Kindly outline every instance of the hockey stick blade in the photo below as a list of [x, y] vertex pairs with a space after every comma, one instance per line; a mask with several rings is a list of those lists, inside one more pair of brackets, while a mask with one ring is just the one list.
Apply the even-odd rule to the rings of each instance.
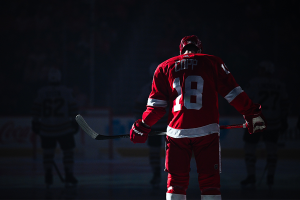
[[99, 134], [92, 130], [81, 115], [78, 114], [75, 118], [76, 121], [83, 130], [85, 132], [91, 137], [94, 139], [96, 139]]
[[82, 116], [78, 114], [75, 119], [76, 121], [85, 133], [86, 133], [91, 137], [96, 140], [105, 140], [110, 139], [123, 138], [127, 138], [131, 136], [129, 135], [114, 135], [110, 136], [102, 135], [98, 133], [97, 133], [91, 128], [90, 127], [86, 122]]
[[[118, 135], [109, 135], [111, 136], [103, 135], [97, 133], [92, 129], [89, 126], [84, 119], [80, 114], [78, 114], [75, 119], [79, 125], [83, 130], [85, 132], [91, 137], [96, 140], [105, 140], [110, 139], [125, 138], [129, 138], [130, 136], [130, 134]], [[244, 124], [239, 124], [237, 125], [228, 125], [220, 126], [220, 129], [224, 129], [241, 128], [246, 128], [246, 125]], [[149, 134], [149, 136], [162, 135], [166, 135], [166, 132], [156, 131], [151, 131]]]
[[[91, 137], [96, 140], [105, 140], [109, 139], [124, 138], [129, 138], [130, 136], [130, 134], [120, 135], [112, 135], [108, 136], [106, 135], [102, 135], [98, 133], [97, 133], [91, 128], [90, 127], [86, 122], [82, 116], [78, 114], [75, 119], [76, 121], [82, 129], [85, 132]], [[157, 131], [149, 133], [149, 135], [165, 135], [165, 132], [155, 132]]]

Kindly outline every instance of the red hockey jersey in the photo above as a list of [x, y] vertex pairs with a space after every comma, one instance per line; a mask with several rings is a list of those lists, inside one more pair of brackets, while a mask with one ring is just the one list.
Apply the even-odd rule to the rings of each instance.
[[191, 53], [177, 56], [169, 59], [159, 65], [154, 74], [152, 85], [152, 90], [149, 96], [147, 104], [147, 109], [143, 114], [142, 118], [145, 123], [150, 126], [154, 125], [165, 113], [165, 106], [170, 105], [167, 131], [167, 135], [174, 138], [193, 137], [199, 137], [214, 133], [219, 133], [218, 93], [222, 96], [243, 115], [252, 114], [258, 106], [252, 102], [248, 96], [236, 82], [234, 78], [222, 60], [216, 56], [205, 54], [198, 54]]

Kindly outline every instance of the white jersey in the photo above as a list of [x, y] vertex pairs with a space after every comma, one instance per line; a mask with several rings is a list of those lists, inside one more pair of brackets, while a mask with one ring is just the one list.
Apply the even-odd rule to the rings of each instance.
[[281, 120], [283, 116], [287, 114], [288, 110], [288, 106], [287, 102], [288, 96], [285, 86], [280, 80], [274, 78], [262, 77], [257, 77], [252, 79], [249, 83], [249, 86], [245, 90], [250, 97], [254, 102], [257, 102], [262, 105], [262, 112], [267, 122], [268, 130], [274, 130], [280, 128], [281, 124]]
[[72, 91], [66, 87], [62, 85], [56, 86], [47, 86], [43, 88], [38, 91], [38, 95], [34, 102], [34, 107], [33, 105], [32, 113], [34, 117], [34, 120], [39, 121], [41, 126], [40, 129], [40, 135], [45, 136], [58, 136], [66, 134], [75, 131], [74, 127], [71, 122], [74, 121], [76, 115], [78, 110], [76, 102], [72, 95]]

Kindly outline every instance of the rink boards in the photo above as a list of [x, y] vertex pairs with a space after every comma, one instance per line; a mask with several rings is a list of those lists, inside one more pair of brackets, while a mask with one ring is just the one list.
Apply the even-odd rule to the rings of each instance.
[[[0, 157], [19, 156], [31, 156], [36, 157], [41, 156], [40, 139], [31, 130], [31, 116], [25, 116], [17, 117], [0, 117]], [[91, 159], [136, 156], [148, 156], [148, 148], [147, 144], [134, 144], [127, 138], [123, 138], [111, 140], [104, 140], [100, 141], [92, 139], [80, 129], [80, 131], [75, 135], [76, 141], [76, 156], [78, 157]], [[87, 113], [82, 115], [93, 130], [101, 134], [107, 135], [114, 134], [112, 135], [128, 134], [131, 127], [135, 120], [135, 118], [131, 116], [112, 116], [108, 113], [100, 114]], [[228, 129], [226, 130], [221, 130], [220, 139], [222, 150], [222, 156], [237, 157], [243, 156], [243, 146], [244, 144], [243, 139], [244, 129]], [[287, 132], [281, 136], [278, 144], [281, 149], [279, 153], [286, 154], [285, 157], [290, 157], [295, 158], [291, 154], [299, 155], [300, 145], [299, 131], [296, 127], [297, 119], [296, 117], [289, 117], [288, 122], [289, 126]], [[243, 117], [224, 117], [220, 119], [220, 125], [240, 124], [244, 122]], [[258, 146], [258, 150], [261, 155], [264, 154], [263, 150], [264, 146], [262, 142]], [[57, 148], [57, 156], [61, 156], [60, 148]], [[164, 154], [164, 146], [162, 146], [162, 157]]]

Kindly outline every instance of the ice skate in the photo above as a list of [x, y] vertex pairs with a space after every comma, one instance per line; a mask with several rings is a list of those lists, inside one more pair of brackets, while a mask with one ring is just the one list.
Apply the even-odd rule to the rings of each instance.
[[152, 180], [151, 178], [150, 184], [151, 184], [153, 189], [159, 189], [160, 187], [161, 177], [157, 175], [153, 175]]
[[274, 175], [268, 175], [267, 178], [267, 184], [270, 190], [271, 188], [272, 190], [272, 187], [274, 183]]
[[255, 186], [256, 180], [254, 175], [248, 175], [246, 179], [240, 182], [241, 185], [243, 189], [255, 189]]
[[74, 176], [73, 174], [69, 173], [66, 174], [65, 183], [65, 187], [68, 188], [72, 188], [77, 186], [78, 182], [78, 181]]
[[52, 170], [47, 170], [45, 173], [45, 179], [46, 187], [48, 190], [53, 183], [53, 177]]

